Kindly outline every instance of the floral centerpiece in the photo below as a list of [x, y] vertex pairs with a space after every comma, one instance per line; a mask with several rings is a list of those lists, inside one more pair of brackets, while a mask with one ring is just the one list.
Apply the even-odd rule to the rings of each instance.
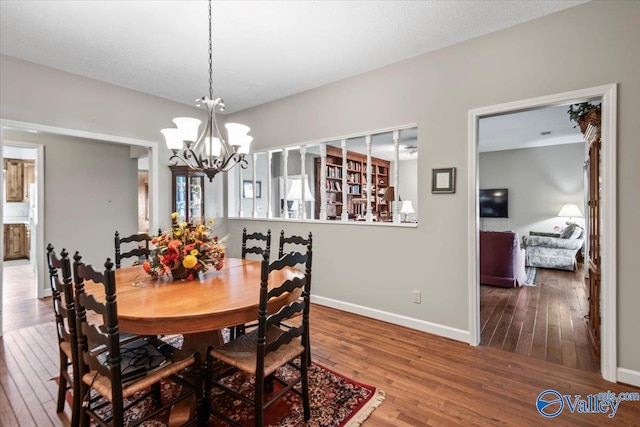
[[219, 270], [223, 267], [225, 254], [225, 246], [222, 239], [212, 235], [213, 220], [209, 220], [209, 224], [201, 224], [197, 225], [186, 222], [178, 222], [178, 214], [174, 212], [171, 216], [172, 220], [171, 230], [161, 234], [152, 240], [155, 248], [149, 261], [143, 262], [143, 267], [146, 273], [155, 278], [170, 272], [174, 280], [185, 279], [190, 280], [207, 271], [209, 267]]

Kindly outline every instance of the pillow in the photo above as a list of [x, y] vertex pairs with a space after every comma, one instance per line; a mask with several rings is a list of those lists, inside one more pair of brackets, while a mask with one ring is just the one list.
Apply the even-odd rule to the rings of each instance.
[[570, 239], [576, 239], [581, 238], [583, 234], [583, 230], [580, 226], [576, 226], [572, 234], [569, 238]]
[[560, 238], [567, 239], [575, 239], [580, 237], [582, 233], [582, 229], [579, 225], [575, 224], [570, 224], [560, 233]]

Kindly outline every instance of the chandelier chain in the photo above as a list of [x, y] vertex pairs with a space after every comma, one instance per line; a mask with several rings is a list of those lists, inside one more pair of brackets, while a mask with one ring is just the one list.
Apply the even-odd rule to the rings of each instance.
[[213, 81], [212, 58], [212, 11], [211, 0], [209, 0], [208, 9], [209, 33], [209, 44], [208, 48], [209, 60], [209, 98], [213, 100]]
[[201, 123], [201, 120], [184, 117], [173, 119], [178, 129], [163, 129], [162, 132], [165, 136], [168, 148], [173, 152], [169, 159], [175, 166], [179, 162], [193, 170], [202, 171], [211, 181], [220, 172], [226, 173], [236, 165], [244, 169], [249, 166], [245, 156], [248, 152], [252, 137], [248, 135], [250, 128], [242, 124], [232, 123], [225, 124], [229, 133], [235, 133], [228, 136], [232, 141], [223, 137], [219, 130], [215, 115], [216, 108], [224, 112], [225, 105], [221, 98], [213, 99], [213, 55], [212, 38], [213, 34], [212, 23], [212, 1], [208, 0], [208, 11], [209, 36], [208, 45], [209, 79], [209, 95], [196, 100], [197, 105], [208, 109], [209, 115], [205, 129], [198, 136], [198, 128]]

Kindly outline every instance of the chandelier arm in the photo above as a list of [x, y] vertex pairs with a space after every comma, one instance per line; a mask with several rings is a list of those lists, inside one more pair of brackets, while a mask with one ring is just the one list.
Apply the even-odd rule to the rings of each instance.
[[[193, 170], [205, 169], [205, 166], [201, 160], [194, 152], [192, 149], [185, 149], [180, 152], [176, 152], [169, 158], [170, 162], [172, 160], [180, 161]], [[177, 165], [177, 162], [172, 165]], [[195, 165], [192, 163], [195, 162]]]
[[211, 111], [211, 116], [213, 125], [215, 126], [215, 130], [221, 142], [221, 146], [225, 153], [225, 157], [228, 158], [234, 154], [235, 154], [235, 150], [231, 147], [228, 141], [224, 138], [223, 138], [218, 125], [215, 112], [215, 105]]

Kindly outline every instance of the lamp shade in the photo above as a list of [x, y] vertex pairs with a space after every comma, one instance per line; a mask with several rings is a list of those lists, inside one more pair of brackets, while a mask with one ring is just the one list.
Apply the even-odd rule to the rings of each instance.
[[[302, 184], [300, 179], [296, 179], [291, 182], [291, 186], [287, 194], [287, 200], [291, 201], [298, 200], [302, 200]], [[304, 182], [305, 184], [305, 201], [315, 201], [314, 197], [312, 196], [311, 191], [308, 184], [308, 182], [305, 178]]]
[[171, 150], [178, 150], [182, 148], [183, 144], [183, 140], [181, 139], [179, 130], [176, 128], [167, 128], [160, 131], [164, 135], [167, 147]]
[[172, 119], [178, 129], [180, 133], [180, 138], [184, 141], [188, 141], [193, 142], [198, 139], [198, 128], [202, 122], [198, 119], [187, 117], [180, 117]]
[[412, 205], [412, 202], [408, 200], [406, 200], [402, 202], [401, 213], [408, 214], [415, 213], [415, 211]]
[[579, 208], [576, 204], [567, 203], [562, 207], [558, 214], [559, 217], [578, 217], [578, 218], [582, 217], [582, 215]]
[[395, 200], [395, 191], [393, 186], [390, 186], [385, 190], [383, 198], [383, 201], [389, 202]]

